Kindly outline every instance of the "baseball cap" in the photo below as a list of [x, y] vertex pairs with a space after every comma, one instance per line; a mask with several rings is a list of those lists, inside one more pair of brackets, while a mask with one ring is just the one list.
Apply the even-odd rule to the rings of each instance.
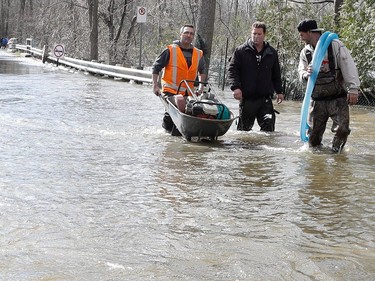
[[318, 28], [316, 21], [311, 19], [305, 19], [299, 23], [297, 27], [298, 31], [302, 32], [306, 32], [310, 31], [313, 32], [317, 32], [324, 31], [324, 29], [322, 28]]

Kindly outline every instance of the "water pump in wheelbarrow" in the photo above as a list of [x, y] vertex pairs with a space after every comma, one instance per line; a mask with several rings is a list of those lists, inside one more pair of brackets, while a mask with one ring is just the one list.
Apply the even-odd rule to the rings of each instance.
[[212, 119], [230, 119], [230, 113], [228, 108], [223, 104], [220, 101], [216, 96], [216, 95], [210, 92], [205, 92], [196, 98], [190, 95], [187, 99], [185, 113], [194, 116], [201, 118]]

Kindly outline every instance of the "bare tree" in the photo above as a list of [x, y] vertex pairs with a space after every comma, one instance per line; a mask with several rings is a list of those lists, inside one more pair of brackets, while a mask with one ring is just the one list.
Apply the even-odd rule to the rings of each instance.
[[1, 0], [0, 13], [0, 34], [6, 36], [8, 36], [8, 30], [9, 14], [10, 4], [10, 0]]
[[98, 0], [86, 0], [88, 1], [89, 13], [90, 36], [90, 60], [98, 60]]
[[134, 16], [131, 21], [130, 27], [127, 32], [125, 40], [125, 48], [122, 54], [122, 59], [123, 63], [125, 66], [129, 66], [130, 65], [129, 56], [129, 47], [131, 43], [131, 39], [134, 34], [135, 30], [137, 16]]
[[204, 52], [204, 56], [206, 60], [207, 66], [209, 69], [210, 63], [212, 43], [214, 28], [215, 18], [216, 0], [199, 0], [199, 10], [198, 14], [196, 34], [195, 41], [195, 45], [199, 48]]
[[[129, 6], [134, 1], [130, 0], [124, 0], [122, 4], [117, 7], [115, 0], [110, 0], [109, 4], [107, 9], [108, 13], [102, 12], [99, 13], [104, 22], [108, 28], [109, 38], [109, 44], [110, 42], [108, 53], [108, 59], [110, 64], [119, 63], [120, 57], [118, 45], [124, 26], [125, 21], [129, 13]], [[131, 37], [134, 32], [135, 21], [132, 18], [131, 22], [127, 37]], [[121, 10], [120, 20], [117, 20], [115, 17], [117, 10]], [[125, 45], [126, 50], [129, 46], [130, 40], [126, 40]], [[119, 23], [116, 25], [117, 21]]]
[[343, 0], [334, 0], [334, 13], [335, 11], [334, 20], [337, 30], [340, 26], [339, 20], [340, 18], [340, 11], [341, 7], [343, 4]]
[[23, 34], [24, 26], [25, 16], [25, 12], [26, 0], [20, 0], [19, 18], [20, 20], [18, 22], [17, 29], [17, 33], [21, 40]]

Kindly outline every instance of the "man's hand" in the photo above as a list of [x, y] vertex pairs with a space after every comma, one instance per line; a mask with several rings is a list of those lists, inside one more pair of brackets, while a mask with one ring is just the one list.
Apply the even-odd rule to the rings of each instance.
[[284, 95], [282, 94], [278, 94], [277, 93], [276, 98], [278, 104], [282, 103], [282, 102], [284, 99]]
[[305, 73], [303, 73], [302, 77], [306, 82], [308, 79], [311, 75], [313, 71], [311, 66], [310, 64], [307, 68]]
[[237, 100], [241, 100], [242, 98], [242, 90], [240, 89], [235, 89], [233, 92], [233, 97]]
[[161, 94], [160, 87], [159, 89], [158, 85], [154, 84], [153, 88], [153, 92], [156, 96], [160, 96]]
[[358, 100], [358, 95], [359, 97], [358, 90], [354, 89], [350, 89], [347, 96], [347, 100], [350, 105], [354, 105], [357, 104]]
[[199, 87], [196, 91], [195, 93], [198, 97], [199, 96], [203, 93], [204, 89], [203, 87]]

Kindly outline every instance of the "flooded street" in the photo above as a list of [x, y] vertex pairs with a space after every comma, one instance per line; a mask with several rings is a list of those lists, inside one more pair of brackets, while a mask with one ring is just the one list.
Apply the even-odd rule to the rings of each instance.
[[[277, 116], [275, 133], [260, 133], [257, 126], [253, 132], [236, 132], [234, 123], [227, 133], [214, 143], [196, 143], [166, 134], [160, 125], [164, 109], [159, 99], [153, 95], [150, 85], [140, 85], [93, 76], [0, 51], [0, 280], [195, 280], [199, 281], [270, 280], [357, 280], [366, 281], [375, 280], [375, 198], [374, 193], [375, 171], [375, 108], [351, 107], [351, 133], [344, 153], [337, 155], [329, 152], [332, 135], [328, 130], [324, 136], [325, 150], [313, 152], [299, 140], [299, 119], [301, 102], [287, 101], [274, 107], [282, 113]], [[237, 115], [237, 105], [229, 90], [214, 90]]]

